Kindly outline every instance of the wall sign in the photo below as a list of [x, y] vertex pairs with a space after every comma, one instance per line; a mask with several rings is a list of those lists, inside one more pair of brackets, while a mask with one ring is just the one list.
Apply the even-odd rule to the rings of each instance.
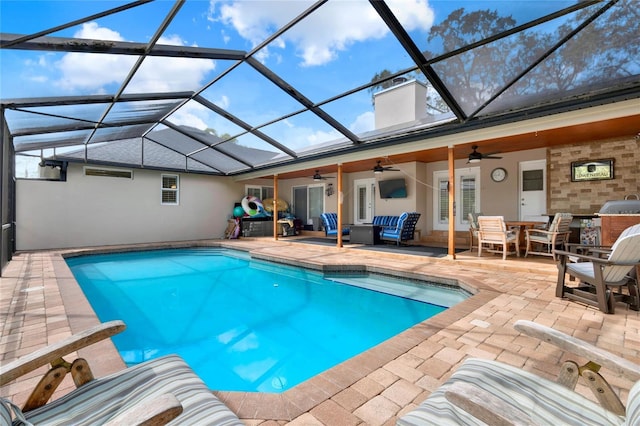
[[593, 160], [573, 162], [571, 164], [571, 180], [575, 182], [578, 181], [601, 180], [607, 180], [614, 179], [614, 159], [604, 159], [602, 160]]

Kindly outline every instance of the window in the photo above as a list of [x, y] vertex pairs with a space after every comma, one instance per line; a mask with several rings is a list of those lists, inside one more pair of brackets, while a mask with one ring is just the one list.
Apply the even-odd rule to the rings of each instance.
[[312, 222], [319, 225], [320, 221], [320, 216], [324, 211], [324, 184], [315, 185], [295, 187], [292, 189], [293, 193], [293, 203], [292, 210], [295, 216], [306, 224]]
[[448, 194], [448, 179], [439, 179], [438, 182], [438, 217], [438, 224], [448, 224], [449, 211]]
[[110, 177], [132, 179], [133, 177], [133, 172], [130, 170], [114, 169], [106, 168], [84, 167], [84, 175], [89, 176]]
[[529, 170], [523, 171], [522, 176], [523, 181], [522, 188], [523, 191], [542, 191], [544, 187], [544, 175], [543, 170]]
[[252, 196], [256, 197], [261, 200], [269, 198], [273, 198], [274, 192], [274, 188], [270, 186], [263, 186], [245, 185], [245, 192], [247, 196]]
[[166, 205], [179, 205], [179, 175], [168, 175], [162, 174], [162, 181], [161, 204]]
[[476, 180], [474, 176], [462, 176], [460, 180], [460, 185], [459, 192], [460, 190], [461, 212], [461, 221], [464, 223], [468, 223], [469, 213], [476, 213]]
[[[474, 212], [478, 212], [480, 208], [479, 173], [479, 168], [473, 167], [455, 171], [455, 179], [457, 187], [455, 197], [455, 213], [456, 220], [455, 227], [462, 229], [468, 226], [468, 213]], [[449, 221], [449, 210], [448, 171], [439, 171], [434, 173], [434, 182], [437, 184], [434, 199], [434, 229], [441, 230], [447, 230]]]

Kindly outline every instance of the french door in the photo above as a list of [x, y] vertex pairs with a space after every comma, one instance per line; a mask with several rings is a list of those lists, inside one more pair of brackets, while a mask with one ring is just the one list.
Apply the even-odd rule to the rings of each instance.
[[354, 181], [354, 192], [355, 196], [354, 205], [354, 217], [353, 221], [355, 224], [370, 223], [373, 221], [374, 212], [375, 208], [374, 204], [375, 196], [375, 179], [359, 179]]
[[[458, 230], [465, 230], [469, 228], [468, 213], [480, 211], [480, 167], [469, 167], [455, 170], [455, 181], [456, 185], [455, 196], [455, 228]], [[448, 230], [449, 222], [449, 210], [448, 171], [434, 171], [433, 206], [434, 206], [433, 217], [433, 226], [434, 230]]]

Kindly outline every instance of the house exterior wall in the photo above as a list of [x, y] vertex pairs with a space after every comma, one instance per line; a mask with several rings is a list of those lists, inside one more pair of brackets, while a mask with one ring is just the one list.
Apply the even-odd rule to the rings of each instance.
[[161, 205], [161, 172], [135, 169], [133, 179], [91, 176], [85, 176], [82, 165], [70, 164], [66, 182], [21, 179], [17, 181], [16, 200], [16, 226], [17, 250], [29, 250], [123, 244], [210, 239], [222, 238], [227, 225], [227, 220], [232, 217], [234, 203], [242, 198], [244, 185], [227, 178], [190, 174], [180, 174], [179, 205]]
[[[503, 153], [499, 155], [503, 159], [484, 159], [480, 163], [471, 165], [480, 167], [480, 211], [487, 215], [502, 215], [508, 220], [519, 220], [519, 163], [523, 161], [541, 160], [546, 159], [546, 148], [531, 150]], [[433, 177], [434, 172], [447, 170], [449, 164], [445, 161], [424, 164], [425, 181], [428, 185], [424, 190], [426, 194], [424, 199], [428, 218], [426, 225], [429, 231], [433, 231], [433, 206], [434, 202], [433, 191], [437, 190]], [[499, 183], [494, 182], [491, 178], [491, 171], [497, 167], [501, 167], [507, 170], [507, 179]], [[454, 161], [456, 170], [463, 169], [470, 166], [465, 158]], [[457, 231], [466, 231], [466, 229], [457, 229]]]
[[[550, 148], [548, 155], [549, 209], [550, 213], [561, 212], [570, 212], [574, 214], [592, 214], [598, 212], [604, 203], [611, 200], [622, 200], [626, 196], [632, 194], [640, 194], [640, 141], [636, 138], [625, 138], [612, 140], [598, 141], [576, 145], [564, 145]], [[596, 160], [600, 159], [614, 159], [614, 179], [610, 180], [571, 182], [571, 161]]]

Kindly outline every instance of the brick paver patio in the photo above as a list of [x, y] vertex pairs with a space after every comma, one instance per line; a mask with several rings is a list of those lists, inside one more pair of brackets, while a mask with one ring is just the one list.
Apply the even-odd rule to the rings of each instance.
[[[445, 380], [466, 357], [494, 359], [532, 371], [552, 378], [567, 355], [555, 347], [521, 335], [511, 327], [518, 318], [532, 320], [589, 341], [636, 363], [640, 363], [640, 314], [619, 303], [615, 315], [605, 315], [596, 309], [555, 297], [556, 267], [550, 260], [538, 258], [517, 259], [488, 255], [478, 259], [474, 253], [459, 253], [457, 260], [429, 258], [296, 243], [291, 239], [274, 240], [265, 238], [200, 242], [196, 244], [218, 244], [251, 251], [254, 256], [318, 268], [324, 265], [361, 264], [375, 270], [393, 271], [397, 275], [437, 277], [446, 282], [456, 281], [478, 294], [468, 300], [333, 368], [282, 394], [269, 394], [234, 392], [216, 392], [247, 425], [391, 425], [400, 416], [417, 405]], [[18, 253], [4, 270], [0, 285], [0, 317], [2, 324], [0, 343], [0, 362], [6, 362], [70, 335], [98, 322], [58, 251]], [[111, 342], [103, 342], [80, 352], [90, 363], [97, 377], [125, 367]], [[40, 377], [33, 373], [24, 379], [0, 388], [0, 394], [21, 404]], [[624, 402], [632, 383], [624, 377], [616, 377], [604, 372]], [[66, 393], [73, 385], [67, 377], [56, 395]], [[579, 392], [589, 396], [587, 388], [579, 386]]]

